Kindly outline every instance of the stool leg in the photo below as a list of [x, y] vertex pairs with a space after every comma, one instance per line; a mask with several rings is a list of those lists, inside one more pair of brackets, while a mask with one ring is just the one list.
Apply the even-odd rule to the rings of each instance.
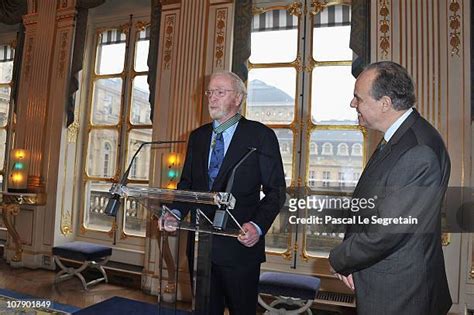
[[62, 281], [69, 279], [75, 276], [77, 276], [80, 280], [85, 290], [87, 290], [87, 284], [84, 278], [81, 273], [81, 272], [87, 268], [89, 262], [85, 261], [80, 267], [76, 269], [71, 267], [67, 267], [61, 262], [60, 258], [56, 255], [55, 254], [54, 259], [56, 263], [61, 269], [61, 271], [57, 273], [56, 277], [55, 278], [55, 284]]
[[107, 256], [105, 259], [100, 262], [91, 262], [94, 263], [90, 266], [100, 271], [103, 276], [104, 279], [107, 284], [108, 282], [108, 278], [104, 268], [103, 267], [108, 261], [110, 258], [110, 256]]
[[[304, 300], [296, 299], [289, 297], [276, 296], [274, 301], [272, 301], [269, 306], [258, 294], [258, 300], [259, 304], [267, 310], [264, 314], [277, 315], [275, 314], [294, 315], [301, 314], [305, 312], [309, 315], [312, 315], [312, 312], [310, 308], [313, 302], [312, 300], [306, 300], [306, 303]], [[301, 307], [295, 310], [287, 310], [283, 308], [276, 308], [275, 306], [281, 303], [291, 305], [296, 305]]]

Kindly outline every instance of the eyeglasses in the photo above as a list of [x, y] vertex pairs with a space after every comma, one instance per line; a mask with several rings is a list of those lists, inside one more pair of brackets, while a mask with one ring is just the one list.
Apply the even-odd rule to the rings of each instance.
[[206, 90], [204, 94], [208, 97], [212, 97], [212, 95], [216, 95], [219, 99], [220, 98], [224, 97], [227, 93], [228, 92], [234, 91], [235, 90], [221, 89], [215, 89], [213, 90]]

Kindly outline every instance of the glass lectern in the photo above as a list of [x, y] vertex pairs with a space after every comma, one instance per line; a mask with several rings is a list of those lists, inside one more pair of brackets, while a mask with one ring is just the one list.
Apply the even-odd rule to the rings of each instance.
[[213, 236], [218, 235], [226, 237], [238, 237], [240, 230], [223, 228], [208, 218], [199, 209], [199, 204], [213, 205], [230, 216], [235, 221], [229, 210], [233, 209], [235, 200], [232, 194], [219, 192], [213, 193], [153, 188], [132, 187], [120, 186], [113, 191], [123, 197], [131, 197], [139, 202], [160, 218], [167, 207], [162, 205], [177, 202], [189, 203], [195, 212], [196, 222], [179, 221], [175, 226], [177, 237], [175, 252], [174, 269], [177, 272], [173, 272], [175, 279], [169, 279], [170, 273], [168, 273], [168, 281], [173, 280], [178, 285], [179, 267], [179, 248], [181, 231], [188, 231], [194, 234], [194, 250], [192, 278], [192, 289], [193, 294], [191, 311], [178, 310], [176, 306], [177, 298], [177, 289], [172, 303], [164, 303], [164, 282], [163, 265], [164, 259], [163, 250], [165, 237], [161, 236], [160, 267], [159, 309], [157, 314], [186, 314], [205, 315], [209, 314], [211, 252]]

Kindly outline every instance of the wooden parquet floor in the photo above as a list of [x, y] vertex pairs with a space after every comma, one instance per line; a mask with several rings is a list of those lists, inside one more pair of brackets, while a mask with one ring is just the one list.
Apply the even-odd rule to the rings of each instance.
[[114, 296], [118, 296], [150, 303], [156, 303], [158, 297], [149, 295], [140, 290], [111, 284], [102, 283], [91, 287], [88, 292], [84, 290], [79, 279], [75, 278], [60, 283], [55, 286], [53, 284], [55, 272], [42, 269], [14, 268], [10, 267], [4, 260], [0, 258], [0, 288], [6, 289], [44, 299], [49, 299], [61, 303], [82, 308], [98, 303]]

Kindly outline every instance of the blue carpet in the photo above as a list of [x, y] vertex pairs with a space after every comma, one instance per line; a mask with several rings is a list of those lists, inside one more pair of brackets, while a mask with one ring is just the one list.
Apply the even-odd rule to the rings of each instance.
[[[52, 313], [59, 314], [54, 312], [72, 313], [80, 309], [79, 308], [72, 306], [55, 302], [50, 300], [46, 298], [40, 298], [20, 293], [5, 289], [0, 288], [0, 296], [6, 297], [3, 299], [0, 298], [0, 314], [9, 314], [4, 311], [16, 311], [14, 309], [7, 309], [7, 300], [35, 301], [51, 301], [51, 306], [47, 308], [42, 308], [36, 309], [42, 311], [46, 313]], [[24, 309], [27, 314], [35, 314], [35, 309]], [[15, 309], [18, 311], [22, 311], [19, 309]]]
[[157, 304], [152, 304], [120, 297], [113, 297], [106, 300], [73, 313], [75, 315], [95, 315], [99, 314], [104, 315], [145, 315], [149, 314], [158, 315], [187, 315], [191, 314], [190, 312], [160, 308]]

